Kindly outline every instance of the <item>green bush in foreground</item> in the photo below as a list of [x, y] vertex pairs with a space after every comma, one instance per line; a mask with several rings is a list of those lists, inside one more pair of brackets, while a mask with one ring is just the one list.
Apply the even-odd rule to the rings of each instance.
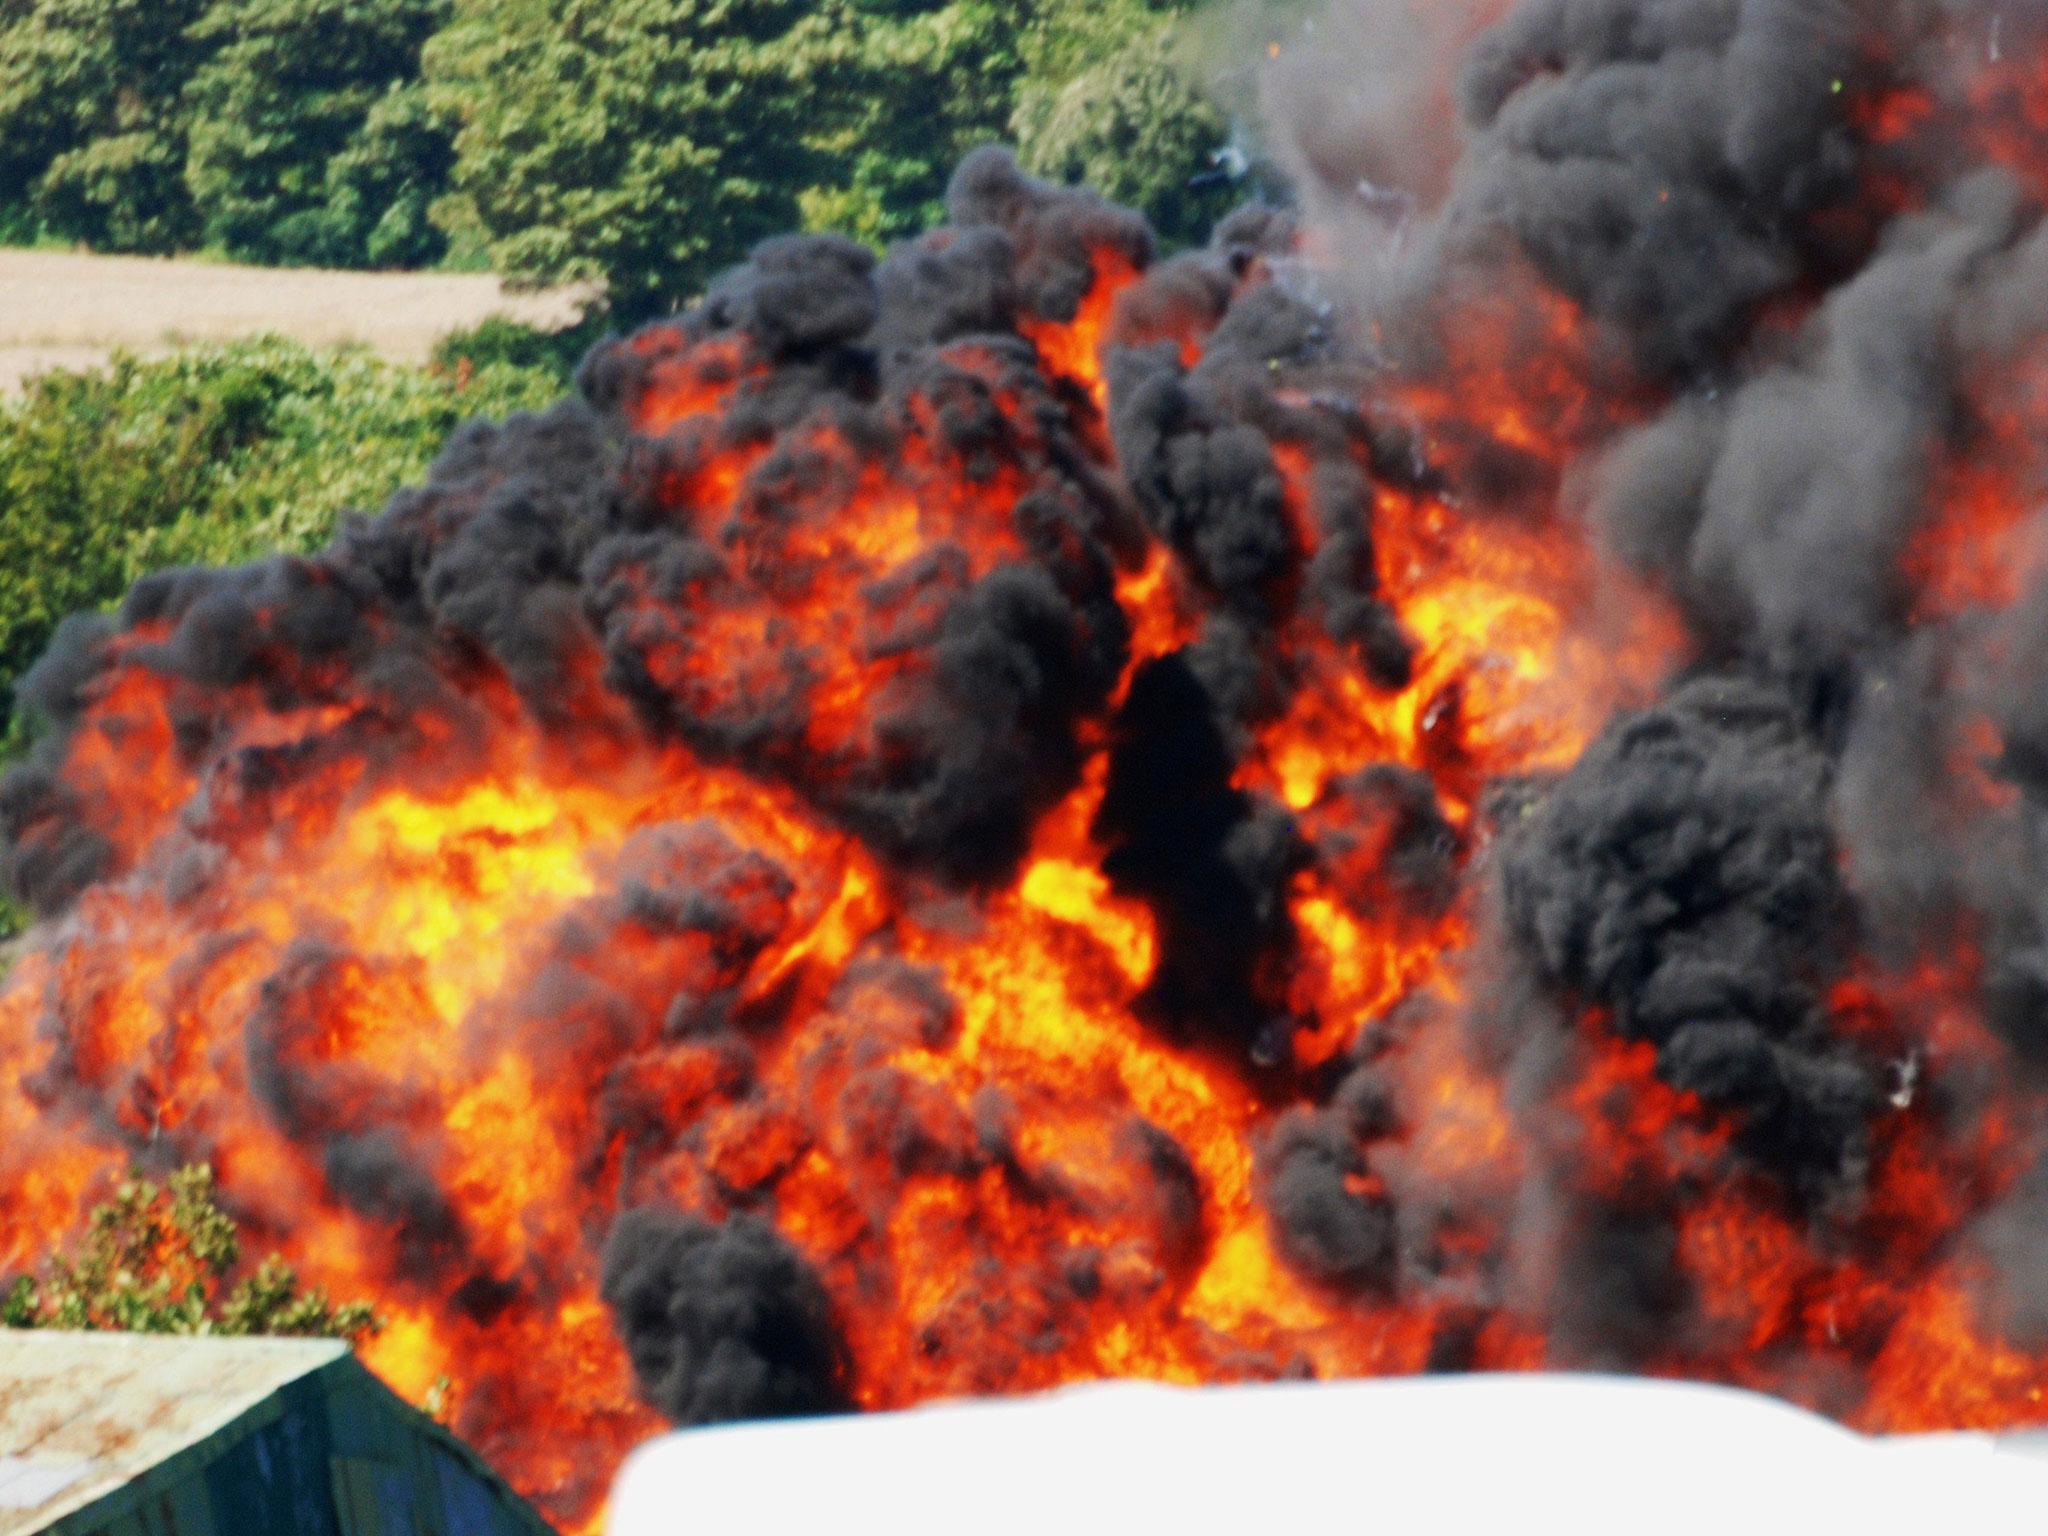
[[75, 1248], [48, 1261], [39, 1277], [21, 1277], [0, 1288], [0, 1326], [156, 1333], [325, 1337], [358, 1341], [377, 1332], [378, 1322], [368, 1304], [333, 1304], [322, 1291], [304, 1289], [294, 1271], [275, 1255], [230, 1284], [242, 1256], [236, 1224], [215, 1202], [212, 1170], [197, 1164], [172, 1173], [164, 1186], [133, 1177], [91, 1213], [85, 1235]]
[[100, 372], [44, 374], [18, 399], [0, 402], [0, 685], [10, 702], [14, 685], [68, 613], [113, 603], [140, 574], [171, 564], [236, 562], [277, 550], [309, 550], [325, 542], [344, 510], [374, 510], [398, 487], [421, 476], [450, 432], [464, 420], [539, 407], [562, 392], [556, 369], [492, 361], [448, 371], [392, 365], [363, 352], [320, 354], [287, 340], [264, 340], [201, 348], [154, 360], [120, 358]]
[[477, 370], [499, 367], [543, 372], [556, 379], [566, 393], [583, 358], [611, 327], [601, 318], [586, 318], [582, 323], [555, 331], [544, 331], [497, 314], [474, 326], [447, 333], [432, 350], [431, 367], [457, 379], [473, 377]]

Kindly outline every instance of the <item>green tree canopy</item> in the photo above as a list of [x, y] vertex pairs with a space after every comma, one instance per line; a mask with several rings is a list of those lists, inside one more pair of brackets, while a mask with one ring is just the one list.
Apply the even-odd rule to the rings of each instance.
[[106, 250], [169, 250], [189, 244], [198, 226], [183, 181], [185, 150], [180, 95], [198, 54], [188, 30], [204, 11], [207, 0], [8, 0], [0, 6], [0, 229], [18, 235], [44, 231]]
[[1004, 135], [1017, 85], [1024, 75], [1024, 26], [1034, 12], [1029, 0], [854, 0], [848, 15], [850, 51], [836, 100], [820, 102], [808, 130], [814, 181], [799, 192], [806, 227], [844, 232], [879, 247], [914, 235], [938, 222], [953, 167], [970, 150]]
[[[1034, 68], [1021, 86], [1011, 124], [1023, 167], [1049, 179], [1087, 184], [1111, 200], [1144, 211], [1170, 243], [1197, 243], [1237, 196], [1221, 178], [1203, 177], [1229, 133], [1229, 122], [1194, 81], [1183, 40], [1171, 17], [1148, 5], [1108, 6], [1094, 43], [1085, 48], [1053, 26], [1043, 31]], [[1122, 37], [1105, 48], [1099, 35]]]
[[487, 263], [516, 281], [602, 281], [621, 322], [681, 303], [763, 237], [800, 225], [841, 230], [880, 247], [934, 222], [954, 164], [977, 144], [1014, 137], [1028, 166], [1052, 177], [1085, 180], [1156, 217], [1171, 237], [1192, 238], [1217, 204], [1189, 187], [1224, 126], [1180, 63], [1187, 0], [379, 0], [0, 0], [0, 239], [52, 236], [101, 249], [171, 251], [202, 243], [233, 256], [265, 262], [384, 266]]
[[215, 1203], [212, 1171], [203, 1165], [176, 1170], [162, 1187], [139, 1177], [124, 1182], [109, 1201], [94, 1209], [80, 1243], [48, 1261], [41, 1276], [22, 1276], [0, 1290], [0, 1326], [188, 1334], [313, 1336], [358, 1340], [377, 1331], [373, 1309], [361, 1303], [336, 1305], [320, 1290], [303, 1287], [294, 1271], [275, 1255], [245, 1271], [236, 1223]]
[[618, 315], [631, 319], [679, 302], [720, 267], [761, 239], [798, 223], [800, 190], [816, 180], [817, 156], [809, 136], [852, 60], [844, 6], [787, 0], [456, 0], [456, 19], [427, 47], [425, 66], [431, 101], [457, 121], [454, 226], [474, 220], [500, 273], [531, 282], [602, 278]]
[[484, 247], [497, 270], [529, 283], [601, 279], [627, 321], [682, 302], [759, 240], [797, 224], [841, 230], [881, 246], [933, 223], [955, 162], [973, 146], [1021, 133], [1028, 162], [1054, 176], [1090, 177], [1190, 232], [1214, 205], [1186, 191], [1225, 129], [1180, 68], [1172, 30], [1183, 5], [1143, 0], [455, 0], [456, 20], [427, 46], [425, 68], [433, 106], [458, 122], [453, 197], [440, 207], [444, 223]]
[[183, 92], [189, 124], [184, 175], [207, 242], [264, 261], [355, 266], [427, 264], [439, 258], [446, 243], [425, 217], [428, 204], [444, 185], [453, 160], [447, 133], [429, 111], [417, 80], [421, 47], [448, 15], [447, 0], [393, 0], [370, 6], [358, 0], [213, 0], [188, 34], [201, 58]]

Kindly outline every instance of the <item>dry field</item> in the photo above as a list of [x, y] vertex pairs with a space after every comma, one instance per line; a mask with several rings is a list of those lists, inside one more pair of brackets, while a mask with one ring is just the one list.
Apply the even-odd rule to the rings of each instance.
[[0, 394], [12, 393], [28, 375], [48, 368], [91, 366], [118, 348], [145, 354], [193, 341], [226, 340], [274, 331], [316, 346], [360, 342], [395, 360], [422, 361], [440, 335], [500, 312], [541, 326], [568, 322], [578, 301], [572, 293], [507, 294], [494, 276], [264, 269], [189, 260], [102, 256], [27, 250], [0, 250]]

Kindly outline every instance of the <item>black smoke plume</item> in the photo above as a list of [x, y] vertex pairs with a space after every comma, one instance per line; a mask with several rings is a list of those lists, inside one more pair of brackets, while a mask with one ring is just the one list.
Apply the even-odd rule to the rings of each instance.
[[844, 1408], [842, 1347], [832, 1327], [825, 1291], [803, 1260], [770, 1226], [743, 1214], [720, 1226], [661, 1210], [640, 1209], [622, 1214], [605, 1248], [602, 1291], [615, 1317], [642, 1391], [673, 1423], [688, 1426], [732, 1420], [816, 1415]]

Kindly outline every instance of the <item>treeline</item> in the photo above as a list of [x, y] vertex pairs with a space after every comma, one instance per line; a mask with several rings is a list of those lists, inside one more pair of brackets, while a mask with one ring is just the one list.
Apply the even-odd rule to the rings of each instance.
[[796, 227], [837, 229], [881, 245], [932, 220], [954, 161], [976, 143], [1006, 138], [1036, 173], [1088, 182], [1151, 215], [1170, 237], [1196, 235], [1234, 191], [1210, 167], [1229, 130], [1188, 59], [1184, 0], [0, 0], [0, 240], [158, 253], [206, 249], [257, 263], [371, 267], [486, 266], [521, 282], [600, 281], [622, 321], [677, 303], [765, 235]]

